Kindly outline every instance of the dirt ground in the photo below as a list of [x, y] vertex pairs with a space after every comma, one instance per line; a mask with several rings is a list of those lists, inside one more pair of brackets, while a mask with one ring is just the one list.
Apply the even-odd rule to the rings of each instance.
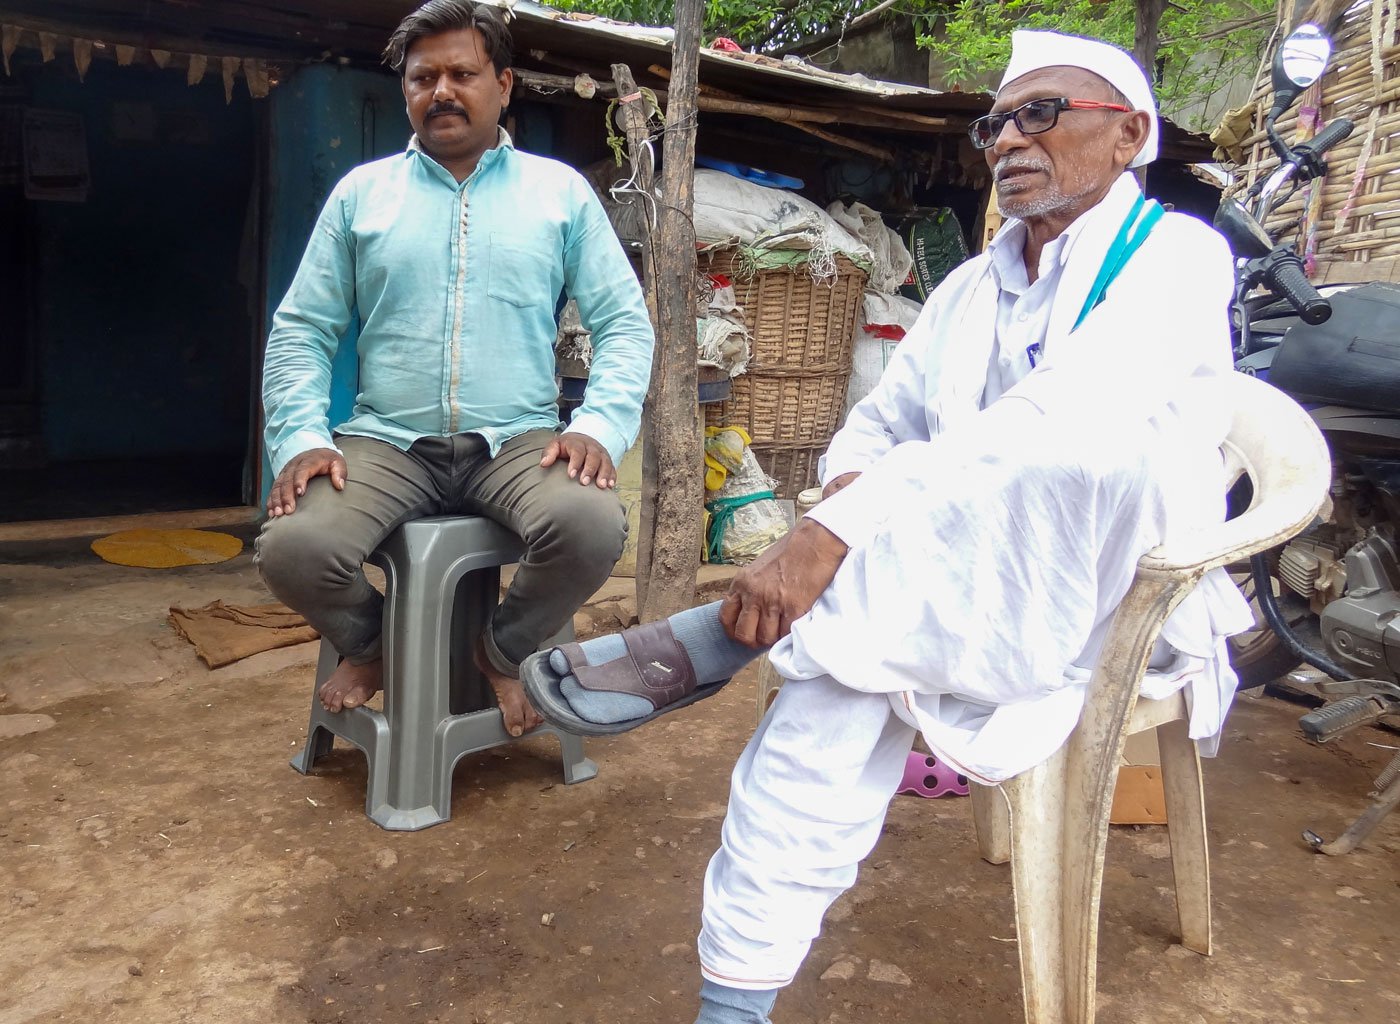
[[[435, 1022], [511, 1024], [691, 1023], [698, 981], [695, 949], [702, 871], [717, 842], [731, 766], [754, 726], [754, 674], [740, 677], [721, 695], [636, 733], [590, 744], [599, 778], [565, 788], [554, 742], [543, 738], [463, 760], [456, 773], [452, 821], [416, 834], [385, 833], [364, 817], [365, 763], [356, 751], [338, 748], [315, 777], [299, 777], [286, 764], [304, 737], [315, 644], [270, 653], [210, 672], [164, 622], [169, 605], [267, 600], [246, 553], [223, 565], [156, 572], [104, 565], [78, 541], [0, 542], [0, 935], [0, 1022]], [[1296, 732], [1297, 705], [1244, 697], [1231, 716], [1223, 756], [1207, 765], [1217, 952], [1204, 959], [1177, 946], [1166, 830], [1115, 828], [1110, 844], [1100, 950], [1100, 1022], [1391, 1022], [1400, 1019], [1400, 814], [1349, 858], [1314, 855], [1298, 838], [1304, 826], [1334, 836], [1360, 807], [1371, 779], [1400, 737], [1371, 731], [1332, 749], [1308, 746]], [[800, 978], [779, 1000], [774, 1024], [1018, 1021], [1021, 1009], [1008, 871], [977, 859], [967, 800], [896, 797], [884, 835], [855, 888], [838, 902]]]

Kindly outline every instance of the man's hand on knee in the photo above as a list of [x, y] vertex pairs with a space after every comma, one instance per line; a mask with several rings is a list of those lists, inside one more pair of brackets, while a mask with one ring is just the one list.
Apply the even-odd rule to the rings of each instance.
[[602, 444], [585, 434], [565, 432], [551, 441], [545, 450], [540, 464], [542, 468], [548, 468], [561, 459], [567, 459], [569, 476], [584, 485], [596, 482], [597, 487], [604, 490], [614, 488], [616, 481], [616, 470], [609, 454]]
[[826, 528], [811, 520], [803, 519], [791, 533], [770, 547], [748, 567], [735, 577], [720, 610], [721, 621], [731, 638], [740, 643], [755, 647], [770, 646], [789, 633], [793, 622], [809, 612], [834, 577], [848, 551], [847, 546]]
[[347, 465], [342, 455], [333, 449], [319, 448], [299, 454], [289, 461], [277, 477], [270, 491], [266, 506], [269, 516], [274, 517], [291, 514], [295, 511], [297, 499], [304, 495], [309, 481], [318, 475], [328, 475], [333, 486], [338, 490], [344, 490], [347, 474]]

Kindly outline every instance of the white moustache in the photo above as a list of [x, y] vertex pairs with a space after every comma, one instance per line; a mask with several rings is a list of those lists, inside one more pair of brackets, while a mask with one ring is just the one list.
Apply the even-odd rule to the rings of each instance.
[[994, 175], [998, 181], [1010, 173], [1033, 171], [1048, 172], [1050, 168], [1046, 162], [1040, 161], [1013, 161], [1012, 157], [1008, 156], [1002, 158], [995, 167]]

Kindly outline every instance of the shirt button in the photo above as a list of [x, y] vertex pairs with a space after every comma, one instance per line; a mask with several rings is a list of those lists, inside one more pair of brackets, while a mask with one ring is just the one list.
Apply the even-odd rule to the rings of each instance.
[[1018, 322], [1024, 323], [1029, 319], [1028, 314], [1023, 312], [1017, 315]]

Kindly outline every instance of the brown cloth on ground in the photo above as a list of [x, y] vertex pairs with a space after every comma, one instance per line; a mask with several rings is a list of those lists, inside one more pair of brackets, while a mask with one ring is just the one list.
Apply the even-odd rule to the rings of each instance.
[[320, 634], [297, 613], [279, 603], [251, 606], [234, 606], [218, 600], [196, 609], [170, 608], [170, 624], [196, 648], [196, 653], [212, 670], [259, 653], [318, 639]]

